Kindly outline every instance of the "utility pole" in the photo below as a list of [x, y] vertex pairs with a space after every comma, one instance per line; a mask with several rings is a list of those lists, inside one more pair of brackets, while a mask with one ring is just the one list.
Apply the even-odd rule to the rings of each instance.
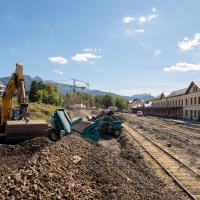
[[75, 93], [76, 80], [74, 78], [73, 81], [73, 93]]

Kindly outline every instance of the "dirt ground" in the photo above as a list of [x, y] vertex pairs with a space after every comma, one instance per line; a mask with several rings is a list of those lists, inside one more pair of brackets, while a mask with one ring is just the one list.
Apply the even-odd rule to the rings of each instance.
[[87, 199], [119, 200], [148, 199], [187, 199], [182, 191], [175, 187], [168, 185], [155, 175], [154, 171], [144, 161], [143, 156], [134, 143], [123, 133], [115, 143], [117, 151], [112, 151], [108, 142], [106, 147], [99, 144], [86, 141], [74, 134], [66, 137], [55, 143], [43, 138], [37, 138], [14, 146], [10, 145], [0, 145], [0, 173], [1, 177], [0, 188], [0, 199], [65, 199], [69, 200], [78, 199], [82, 200]]
[[186, 163], [195, 169], [200, 172], [200, 128], [195, 127], [187, 125], [174, 123], [174, 122], [165, 121], [162, 119], [157, 118], [153, 117], [137, 117], [136, 115], [132, 114], [121, 114], [121, 116], [122, 116], [133, 125], [140, 130], [149, 137], [163, 145], [165, 148], [174, 154]]

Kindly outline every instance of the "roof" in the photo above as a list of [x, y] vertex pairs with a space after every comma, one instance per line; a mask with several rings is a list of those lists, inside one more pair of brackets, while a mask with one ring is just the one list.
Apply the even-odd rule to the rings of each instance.
[[162, 98], [162, 97], [166, 98], [165, 97], [164, 93], [161, 93], [161, 94], [154, 98], [153, 100], [158, 100]]
[[194, 83], [199, 89], [200, 87], [200, 81], [192, 81], [187, 89], [186, 93], [188, 93], [193, 85]]
[[193, 81], [194, 84], [196, 84], [196, 86], [200, 88], [200, 81]]
[[171, 97], [183, 95], [186, 93], [187, 89], [188, 88], [184, 88], [184, 89], [177, 90], [170, 93], [167, 97]]
[[151, 101], [148, 103], [143, 105], [146, 107], [151, 107], [152, 106], [152, 102]]
[[188, 90], [189, 91], [193, 84], [195, 84], [199, 89], [200, 87], [200, 81], [192, 81], [189, 86], [189, 87], [182, 89], [174, 91], [172, 91], [169, 95], [165, 95], [167, 94], [165, 93], [166, 94], [162, 93], [156, 97], [154, 97], [156, 98], [152, 100], [158, 100], [162, 98], [163, 97], [167, 97], [167, 98], [171, 97], [180, 96], [186, 94], [187, 94]]

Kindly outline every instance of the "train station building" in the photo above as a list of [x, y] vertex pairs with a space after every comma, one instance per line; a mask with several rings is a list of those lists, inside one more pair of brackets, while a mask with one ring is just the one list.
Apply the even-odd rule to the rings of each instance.
[[136, 113], [139, 110], [143, 111], [144, 115], [149, 115], [179, 119], [183, 119], [200, 120], [200, 81], [192, 81], [188, 87], [183, 89], [174, 91], [167, 95], [163, 93], [154, 99], [152, 101], [151, 106], [145, 107], [146, 106], [132, 108], [132, 112]]

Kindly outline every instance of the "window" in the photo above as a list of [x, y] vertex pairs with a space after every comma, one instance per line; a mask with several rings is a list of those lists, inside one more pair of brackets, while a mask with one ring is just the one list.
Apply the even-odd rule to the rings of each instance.
[[193, 88], [193, 92], [197, 92], [198, 89], [197, 86], [194, 86]]
[[194, 110], [194, 115], [195, 119], [197, 116], [197, 112], [198, 111]]
[[196, 97], [194, 97], [194, 104], [196, 104]]
[[182, 106], [183, 104], [183, 98], [182, 100]]
[[188, 101], [186, 97], [185, 104], [186, 105], [188, 105]]
[[200, 97], [198, 97], [198, 104], [200, 104]]
[[191, 105], [193, 104], [193, 98], [190, 99]]
[[193, 110], [190, 110], [190, 119], [193, 119]]
[[187, 118], [188, 113], [186, 109], [185, 114]]
[[178, 101], [179, 103], [179, 107], [180, 105], [180, 100]]

